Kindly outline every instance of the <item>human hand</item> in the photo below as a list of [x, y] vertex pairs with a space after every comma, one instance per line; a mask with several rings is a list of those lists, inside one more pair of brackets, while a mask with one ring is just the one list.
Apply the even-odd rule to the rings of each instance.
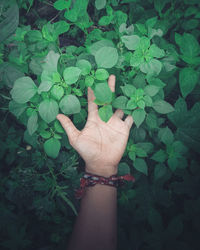
[[[80, 155], [84, 160], [86, 164], [86, 171], [94, 174], [101, 175], [107, 177], [111, 175], [117, 174], [117, 168], [120, 161], [122, 157], [126, 147], [130, 129], [133, 123], [133, 118], [129, 114], [124, 121], [122, 119], [124, 115], [123, 111], [119, 109], [114, 113], [107, 123], [102, 121], [98, 114], [98, 106], [94, 103], [95, 97], [93, 92], [91, 88], [88, 88], [88, 116], [86, 124], [83, 130], [79, 131], [68, 117], [60, 113], [57, 117], [67, 134], [71, 145]], [[108, 84], [112, 92], [116, 91], [115, 90], [115, 76], [111, 75], [108, 80]]]

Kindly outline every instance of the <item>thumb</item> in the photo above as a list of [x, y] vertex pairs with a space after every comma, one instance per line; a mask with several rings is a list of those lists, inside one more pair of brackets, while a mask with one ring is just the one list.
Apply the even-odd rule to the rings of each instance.
[[80, 132], [74, 125], [70, 119], [66, 116], [62, 114], [58, 114], [57, 117], [68, 136], [70, 144], [73, 145], [80, 133]]

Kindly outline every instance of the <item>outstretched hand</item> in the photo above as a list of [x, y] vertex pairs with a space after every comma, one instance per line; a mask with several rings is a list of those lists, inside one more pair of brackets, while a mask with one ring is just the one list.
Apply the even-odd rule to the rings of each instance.
[[[109, 176], [117, 173], [117, 168], [120, 161], [122, 157], [126, 147], [130, 129], [133, 123], [133, 118], [129, 114], [124, 121], [122, 119], [124, 115], [123, 111], [119, 109], [114, 113], [107, 123], [102, 121], [98, 114], [98, 106], [94, 103], [95, 97], [93, 92], [91, 88], [88, 88], [88, 116], [86, 124], [83, 130], [79, 131], [68, 117], [60, 113], [57, 117], [67, 134], [71, 145], [80, 155], [84, 160], [86, 164], [86, 171], [95, 174], [105, 176]], [[116, 91], [115, 90], [115, 76], [111, 75], [108, 80], [108, 84], [112, 92]]]

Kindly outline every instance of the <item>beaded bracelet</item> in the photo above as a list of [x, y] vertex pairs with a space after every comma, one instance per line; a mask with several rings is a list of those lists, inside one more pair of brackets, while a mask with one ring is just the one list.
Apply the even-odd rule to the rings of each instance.
[[86, 187], [93, 186], [97, 184], [107, 185], [115, 187], [119, 187], [125, 184], [125, 181], [130, 181], [134, 182], [135, 180], [136, 179], [132, 176], [128, 174], [121, 176], [113, 175], [109, 177], [105, 177], [97, 175], [91, 173], [85, 172], [85, 173], [81, 179], [80, 180], [80, 187], [79, 189], [75, 191], [75, 197], [78, 199], [82, 198], [83, 195]]

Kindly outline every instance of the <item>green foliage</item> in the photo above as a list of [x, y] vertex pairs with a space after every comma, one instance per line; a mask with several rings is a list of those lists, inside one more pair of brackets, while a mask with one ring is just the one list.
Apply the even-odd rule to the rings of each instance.
[[95, 59], [98, 67], [101, 68], [111, 68], [115, 66], [118, 60], [118, 55], [117, 50], [116, 48], [108, 47], [101, 47], [95, 54]]
[[110, 103], [112, 100], [112, 93], [107, 83], [101, 83], [97, 84], [94, 90], [94, 94], [97, 99], [97, 101], [103, 104], [106, 103]]
[[73, 95], [67, 95], [63, 97], [59, 104], [59, 106], [60, 108], [63, 113], [69, 115], [79, 113], [81, 108], [80, 103], [77, 97]]
[[68, 67], [64, 70], [63, 75], [64, 79], [66, 83], [70, 85], [77, 82], [78, 79], [81, 73], [81, 69], [80, 69], [77, 67]]
[[[123, 110], [124, 116], [131, 115], [134, 119], [126, 149], [118, 169], [119, 176], [129, 173], [135, 175], [135, 184], [128, 183], [118, 191], [118, 200], [119, 216], [118, 225], [119, 233], [118, 237], [119, 249], [185, 249], [198, 250], [200, 229], [199, 224], [200, 212], [199, 188], [200, 178], [199, 162], [200, 146], [200, 84], [200, 33], [198, 28], [200, 23], [200, 5], [198, 0], [171, 1], [147, 0], [149, 1], [127, 0], [90, 1], [76, 0], [33, 1], [29, 0], [6, 1], [0, 3], [0, 97], [1, 110], [0, 132], [1, 188], [0, 215], [1, 249], [66, 249], [66, 235], [68, 240], [79, 206], [74, 197], [74, 189], [78, 188], [80, 175], [83, 169], [83, 162], [70, 144], [65, 132], [56, 117], [60, 112], [70, 117], [78, 129], [83, 129], [87, 119], [87, 88], [91, 87], [96, 98], [94, 102], [98, 105], [99, 117], [107, 123], [117, 108]], [[116, 75], [116, 90], [114, 94], [108, 86], [107, 81], [110, 74]]]
[[174, 111], [174, 108], [167, 102], [163, 100], [156, 100], [158, 101], [154, 102], [153, 107], [155, 110], [156, 111], [159, 113], [164, 114], [166, 114]]
[[106, 4], [106, 0], [95, 0], [95, 6], [97, 10], [103, 9], [104, 8]]
[[17, 79], [14, 84], [12, 91], [11, 89], [11, 94], [14, 101], [18, 103], [26, 103], [35, 95], [37, 91], [37, 87], [34, 82], [33, 82], [31, 78], [27, 77], [24, 77]]
[[199, 76], [198, 75], [198, 74], [194, 69], [190, 68], [185, 68], [181, 70], [179, 76], [179, 83], [181, 92], [184, 98], [189, 94], [190, 94], [195, 87], [198, 81]]
[[60, 140], [58, 140], [55, 138], [50, 138], [52, 139], [48, 139], [44, 144], [44, 148], [47, 155], [53, 158], [56, 158], [58, 156], [60, 149], [61, 145], [59, 141]]
[[[0, 43], [4, 41], [15, 32], [16, 29], [19, 24], [19, 10], [18, 6], [15, 1], [9, 0], [10, 1], [6, 1], [2, 0], [0, 4], [1, 13], [0, 14]], [[2, 16], [4, 17], [2, 21]]]
[[40, 104], [38, 108], [39, 113], [41, 117], [45, 122], [49, 123], [55, 120], [55, 119], [58, 114], [58, 105], [56, 101], [52, 99], [47, 99], [43, 100]]

